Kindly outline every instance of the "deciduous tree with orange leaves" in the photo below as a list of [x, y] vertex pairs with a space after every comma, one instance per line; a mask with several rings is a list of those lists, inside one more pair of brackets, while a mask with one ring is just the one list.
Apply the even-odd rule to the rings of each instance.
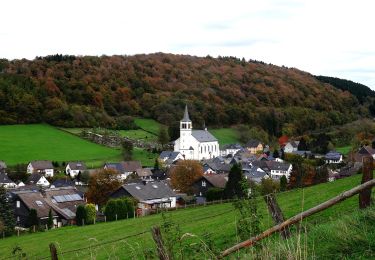
[[104, 205], [108, 201], [110, 194], [116, 190], [121, 186], [121, 182], [119, 178], [119, 173], [114, 170], [108, 169], [103, 169], [96, 172], [92, 175], [90, 177], [88, 185], [88, 190], [86, 194], [88, 201], [100, 205]]
[[192, 191], [192, 184], [197, 180], [203, 175], [203, 168], [201, 164], [197, 161], [191, 160], [183, 160], [179, 162], [178, 162], [176, 166], [174, 166], [171, 170], [171, 184], [173, 188], [182, 191], [180, 192], [191, 193]]

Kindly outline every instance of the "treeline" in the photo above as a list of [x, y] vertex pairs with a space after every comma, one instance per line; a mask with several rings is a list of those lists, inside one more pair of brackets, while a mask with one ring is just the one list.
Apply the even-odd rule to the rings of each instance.
[[200, 128], [205, 124], [211, 127], [218, 127], [239, 124], [258, 126], [271, 135], [278, 136], [284, 133], [290, 135], [299, 135], [310, 130], [323, 129], [331, 125], [341, 125], [359, 118], [370, 116], [369, 107], [372, 103], [371, 97], [363, 96], [360, 103], [356, 96], [323, 83], [307, 73], [291, 68], [279, 67], [253, 60], [247, 61], [233, 57], [206, 58], [158, 53], [147, 55], [123, 56], [89, 56], [53, 55], [32, 60], [0, 60], [0, 124], [11, 124], [45, 122], [55, 125], [69, 127], [89, 127], [104, 126], [108, 128], [126, 128], [136, 116], [155, 119], [173, 129], [177, 129], [186, 102], [189, 106], [189, 110], [195, 128]]

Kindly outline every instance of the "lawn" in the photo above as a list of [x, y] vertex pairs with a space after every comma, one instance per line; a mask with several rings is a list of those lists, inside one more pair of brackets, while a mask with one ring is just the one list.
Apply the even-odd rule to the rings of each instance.
[[159, 132], [159, 127], [160, 129], [161, 124], [156, 121], [152, 119], [137, 118], [134, 120], [136, 125], [140, 128], [157, 136]]
[[72, 161], [80, 160], [95, 163], [108, 160], [118, 159], [122, 151], [109, 148], [89, 142], [66, 132], [60, 130], [48, 125], [39, 124], [33, 125], [16, 125], [0, 126], [0, 160], [4, 160], [7, 164], [12, 165], [19, 163], [26, 163], [33, 160]]
[[341, 154], [346, 155], [351, 151], [352, 147], [352, 146], [349, 145], [349, 146], [340, 147], [336, 148], [336, 151], [340, 152]]
[[157, 136], [153, 134], [142, 129], [138, 129], [136, 130], [120, 130], [119, 132], [122, 137], [126, 137], [130, 139], [137, 140], [151, 141], [155, 141], [157, 140]]
[[[81, 227], [65, 227], [60, 229], [34, 234], [29, 234], [18, 237], [14, 236], [1, 241], [0, 246], [0, 259], [11, 256], [12, 249], [17, 245], [26, 253], [29, 258], [37, 258], [48, 257], [48, 245], [52, 242], [57, 243], [59, 252], [66, 252], [63, 256], [64, 259], [83, 259], [92, 258], [101, 259], [114, 258], [118, 259], [143, 258], [145, 253], [154, 248], [154, 244], [149, 231], [151, 227], [163, 223], [161, 214], [146, 217]], [[179, 224], [182, 233], [188, 233], [198, 236], [195, 238], [189, 235], [192, 242], [199, 243], [200, 238], [208, 235], [217, 250], [221, 250], [237, 243], [236, 231], [234, 221], [239, 218], [231, 203], [221, 204], [180, 210], [167, 213], [168, 219]], [[282, 193], [277, 196], [282, 209], [287, 218], [304, 210], [319, 204], [332, 197], [359, 184], [361, 176], [357, 175], [348, 178], [307, 188]], [[318, 223], [323, 224], [342, 217], [357, 209], [358, 195], [313, 216], [306, 220], [307, 225], [314, 226]], [[263, 230], [273, 225], [263, 200], [259, 198], [259, 213], [261, 217], [261, 229]], [[38, 246], [35, 246], [35, 241], [38, 241]], [[75, 250], [73, 253], [67, 251]]]
[[156, 154], [152, 153], [140, 148], [134, 148], [133, 151], [133, 160], [136, 160], [141, 161], [142, 165], [142, 166], [153, 167], [155, 162], [155, 158], [158, 157], [158, 154]]
[[238, 133], [235, 129], [231, 128], [221, 128], [219, 129], [212, 129], [208, 130], [218, 139], [220, 145], [232, 144], [239, 143], [239, 137]]

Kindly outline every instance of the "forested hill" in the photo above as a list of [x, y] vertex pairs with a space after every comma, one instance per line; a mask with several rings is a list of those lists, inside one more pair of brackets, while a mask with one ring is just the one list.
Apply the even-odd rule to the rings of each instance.
[[231, 57], [203, 58], [191, 56], [156, 53], [148, 55], [122, 56], [82, 57], [55, 55], [28, 60], [0, 60], [0, 124], [46, 122], [51, 124], [65, 126], [87, 126], [126, 127], [134, 116], [152, 118], [171, 126], [180, 119], [186, 102], [189, 106], [189, 110], [196, 129], [204, 123], [211, 127], [238, 124], [248, 124], [260, 126], [271, 134], [278, 135], [282, 132], [300, 134], [307, 130], [324, 128], [330, 125], [342, 124], [362, 116], [369, 116], [370, 97], [364, 98], [360, 104], [356, 96], [347, 91], [340, 90], [320, 81], [310, 74], [295, 69], [271, 65], [255, 61], [246, 61]]
[[317, 79], [325, 83], [328, 83], [337, 88], [346, 91], [348, 91], [358, 98], [358, 100], [362, 103], [370, 96], [375, 98], [375, 91], [372, 90], [368, 87], [362, 84], [353, 82], [353, 81], [338, 78], [334, 77], [322, 76], [316, 76]]

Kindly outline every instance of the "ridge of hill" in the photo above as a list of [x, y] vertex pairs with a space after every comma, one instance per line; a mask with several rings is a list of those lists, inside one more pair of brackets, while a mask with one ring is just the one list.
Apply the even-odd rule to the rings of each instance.
[[298, 135], [310, 130], [323, 129], [328, 126], [339, 125], [370, 115], [368, 107], [372, 101], [371, 97], [361, 96], [361, 104], [355, 95], [322, 82], [310, 74], [294, 68], [281, 67], [252, 60], [247, 61], [231, 57], [201, 57], [155, 53], [155, 54], [127, 56], [82, 56], [54, 55], [28, 60], [0, 60], [0, 124], [12, 124], [46, 122], [54, 125], [68, 127], [85, 127], [102, 126], [108, 128], [122, 129], [134, 126], [134, 117], [152, 118], [163, 124], [176, 128], [181, 117], [185, 103], [188, 104], [191, 117], [195, 128], [199, 128], [204, 124], [212, 127], [222, 127], [238, 124], [251, 124], [262, 128], [272, 135], [278, 136], [285, 130]]

